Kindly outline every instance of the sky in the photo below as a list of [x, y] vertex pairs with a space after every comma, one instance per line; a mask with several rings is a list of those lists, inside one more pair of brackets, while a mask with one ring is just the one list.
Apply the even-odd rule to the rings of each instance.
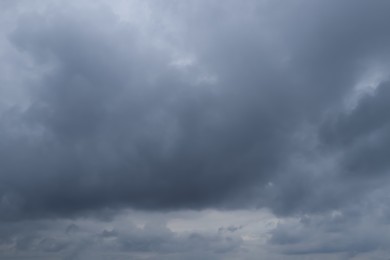
[[390, 115], [390, 1], [380, 0], [184, 0], [1, 0], [0, 5], [0, 259], [48, 259], [53, 260], [194, 259], [265, 259], [388, 260], [390, 253]]

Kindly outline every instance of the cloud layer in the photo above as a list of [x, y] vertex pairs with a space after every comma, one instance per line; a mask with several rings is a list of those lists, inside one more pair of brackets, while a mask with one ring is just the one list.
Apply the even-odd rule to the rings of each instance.
[[[270, 232], [266, 246], [283, 255], [337, 254], [345, 254], [352, 258], [387, 248], [389, 237], [380, 234], [388, 228], [386, 194], [390, 184], [388, 155], [390, 138], [387, 111], [390, 98], [388, 73], [390, 57], [389, 14], [390, 3], [383, 1], [245, 1], [163, 1], [41, 1], [5, 1], [1, 2], [0, 51], [0, 223], [26, 223], [85, 218], [109, 220], [124, 209], [145, 210], [151, 214], [189, 210], [240, 210], [269, 209], [281, 222]], [[196, 259], [204, 246], [213, 252], [226, 250], [225, 259], [249, 242], [242, 233], [229, 240], [217, 234], [176, 234], [162, 223], [155, 235], [134, 227], [128, 235], [112, 230], [100, 233], [86, 243], [98, 244], [109, 239], [111, 247], [121, 252], [126, 250], [158, 253], [179, 252], [178, 258]], [[35, 247], [61, 251], [69, 245], [49, 242], [32, 246], [34, 235], [27, 244], [12, 250]], [[29, 233], [28, 227], [3, 234]], [[225, 230], [235, 231], [242, 223]], [[4, 235], [2, 246], [10, 242]], [[371, 233], [370, 242], [362, 237]], [[369, 223], [371, 217], [381, 224]], [[333, 241], [352, 240], [346, 244]]]

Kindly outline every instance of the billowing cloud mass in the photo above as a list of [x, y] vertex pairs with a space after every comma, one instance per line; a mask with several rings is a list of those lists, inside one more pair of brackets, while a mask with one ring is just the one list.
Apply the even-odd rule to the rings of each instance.
[[0, 2], [0, 259], [267, 259], [388, 259], [390, 216], [387, 191], [390, 187], [390, 78], [390, 2], [378, 0], [369, 1], [309, 0], [283, 1], [255, 0], [239, 1], [229, 0], [105, 1], [20, 0]]

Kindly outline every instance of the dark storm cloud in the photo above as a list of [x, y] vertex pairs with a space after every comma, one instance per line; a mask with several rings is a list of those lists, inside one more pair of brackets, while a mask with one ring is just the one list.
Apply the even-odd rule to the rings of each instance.
[[[247, 74], [245, 69], [239, 70], [236, 76], [244, 78], [239, 87], [237, 77], [230, 83], [222, 77], [214, 93], [206, 83], [200, 83], [196, 87], [182, 80], [178, 72], [169, 67], [169, 59], [141, 37], [139, 32], [118, 22], [113, 14], [106, 10], [88, 11], [66, 8], [61, 11], [55, 9], [44, 15], [28, 14], [20, 18], [17, 28], [10, 35], [10, 39], [21, 52], [31, 55], [38, 66], [42, 64], [49, 67], [31, 95], [32, 102], [26, 112], [8, 111], [3, 113], [12, 122], [6, 122], [5, 129], [21, 128], [28, 129], [28, 134], [4, 137], [3, 164], [8, 173], [2, 175], [4, 185], [3, 198], [12, 198], [15, 215], [66, 214], [84, 210], [127, 205], [144, 208], [197, 208], [224, 204], [230, 206], [243, 201], [240, 195], [258, 181], [266, 182], [284, 155], [286, 123], [275, 118], [285, 116], [287, 109], [281, 104], [275, 111], [272, 101], [279, 93], [256, 88], [260, 75]], [[264, 85], [277, 78], [274, 73], [262, 80]], [[11, 210], [6, 210], [2, 218], [14, 218]], [[250, 66], [255, 66], [256, 59], [252, 59]], [[15, 163], [17, 157], [23, 164]], [[245, 44], [239, 39], [238, 46]], [[26, 174], [34, 177], [27, 180]]]
[[[143, 18], [144, 26], [124, 20], [107, 5], [48, 4], [40, 0], [45, 9], [33, 8], [31, 3], [19, 2], [18, 9], [8, 2], [7, 12], [15, 11], [19, 15], [4, 19], [10, 26], [3, 30], [0, 47], [8, 51], [0, 68], [7, 68], [8, 74], [1, 75], [2, 89], [0, 130], [0, 220], [15, 220], [46, 217], [66, 217], [88, 212], [97, 213], [127, 207], [153, 210], [267, 207], [279, 215], [324, 214], [362, 203], [372, 203], [372, 194], [388, 187], [389, 130], [387, 112], [389, 96], [389, 83], [383, 78], [373, 94], [362, 95], [353, 108], [346, 109], [349, 98], [356, 94], [356, 87], [365, 82], [364, 75], [377, 67], [387, 73], [389, 61], [389, 1], [316, 1], [272, 2], [248, 1], [242, 5], [235, 2], [202, 1], [146, 3], [152, 19]], [[327, 231], [323, 231], [325, 243], [307, 247], [307, 238], [319, 222], [295, 232], [281, 226], [273, 232], [270, 244], [283, 245], [299, 244], [298, 248], [286, 246], [285, 252], [295, 254], [351, 251], [354, 246], [375, 251], [379, 242], [369, 243], [363, 240], [347, 245], [333, 243]], [[121, 237], [119, 245], [126, 248], [148, 251], [151, 245], [140, 239]], [[154, 241], [153, 249], [166, 250], [164, 241], [173, 239], [169, 232], [146, 242]], [[327, 226], [346, 228], [347, 235], [360, 237], [362, 233], [354, 233], [348, 226], [329, 217]], [[208, 244], [201, 236], [188, 236], [191, 243]], [[103, 236], [118, 236], [107, 231]], [[19, 94], [13, 92], [15, 88], [21, 89]], [[6, 101], [8, 95], [13, 102]]]
[[386, 173], [389, 165], [388, 156], [390, 150], [389, 141], [389, 118], [388, 113], [389, 109], [390, 85], [387, 81], [378, 86], [374, 93], [363, 96], [355, 109], [348, 113], [343, 113], [333, 118], [325, 123], [322, 128], [322, 136], [323, 143], [335, 149], [342, 149], [344, 152], [343, 164], [346, 173], [371, 176], [377, 174]]
[[[311, 259], [356, 258], [375, 253], [389, 247], [388, 229], [390, 216], [388, 204], [390, 135], [388, 115], [390, 87], [388, 80], [390, 35], [390, 1], [244, 1], [155, 1], [90, 3], [86, 2], [42, 1], [1, 1], [0, 25], [0, 258], [15, 257], [77, 259], [137, 258], [160, 259], [259, 259], [251, 246], [267, 236], [266, 252], [282, 253], [264, 259], [301, 259], [306, 256]], [[126, 221], [116, 223], [113, 217], [123, 208], [149, 209], [155, 212], [182, 209], [227, 208], [255, 208], [269, 208], [282, 219], [266, 236], [249, 232], [249, 224], [237, 221], [225, 225], [219, 223], [212, 232], [176, 232], [154, 219], [141, 227]], [[383, 74], [372, 83], [369, 75]], [[372, 94], [362, 89], [375, 84]], [[128, 18], [123, 12], [131, 6], [137, 10], [129, 10]]]

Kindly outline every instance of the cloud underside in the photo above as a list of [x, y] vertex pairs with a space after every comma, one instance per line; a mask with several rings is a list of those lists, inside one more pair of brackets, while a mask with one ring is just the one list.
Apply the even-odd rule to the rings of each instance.
[[[0, 48], [0, 223], [28, 222], [85, 217], [104, 217], [129, 208], [153, 213], [205, 209], [234, 210], [269, 209], [276, 217], [286, 220], [268, 233], [268, 246], [283, 254], [292, 256], [303, 254], [349, 253], [349, 257], [386, 248], [390, 239], [384, 235], [370, 241], [361, 238], [368, 232], [372, 237], [388, 228], [387, 190], [389, 186], [390, 118], [389, 45], [390, 2], [382, 1], [302, 1], [288, 2], [249, 1], [240, 4], [235, 1], [187, 1], [183, 3], [171, 0], [163, 3], [148, 1], [49, 2], [5, 1], [1, 3]], [[91, 241], [77, 235], [84, 243], [107, 243], [110, 250], [126, 247], [147, 251], [194, 252], [190, 244], [206, 245], [211, 240], [210, 251], [241, 248], [247, 241], [240, 236], [228, 239], [220, 234], [177, 234], [170, 230], [159, 230], [150, 245], [137, 244], [141, 238], [126, 238], [112, 230], [98, 235]], [[67, 247], [69, 241], [61, 245], [46, 244], [34, 236], [29, 241], [40, 241], [39, 248]], [[131, 234], [147, 232], [132, 226]], [[358, 238], [348, 244], [333, 242], [348, 240]], [[321, 235], [320, 239], [312, 234], [315, 228]], [[0, 244], [9, 244], [9, 240], [0, 238]], [[367, 220], [373, 217], [378, 225]]]

